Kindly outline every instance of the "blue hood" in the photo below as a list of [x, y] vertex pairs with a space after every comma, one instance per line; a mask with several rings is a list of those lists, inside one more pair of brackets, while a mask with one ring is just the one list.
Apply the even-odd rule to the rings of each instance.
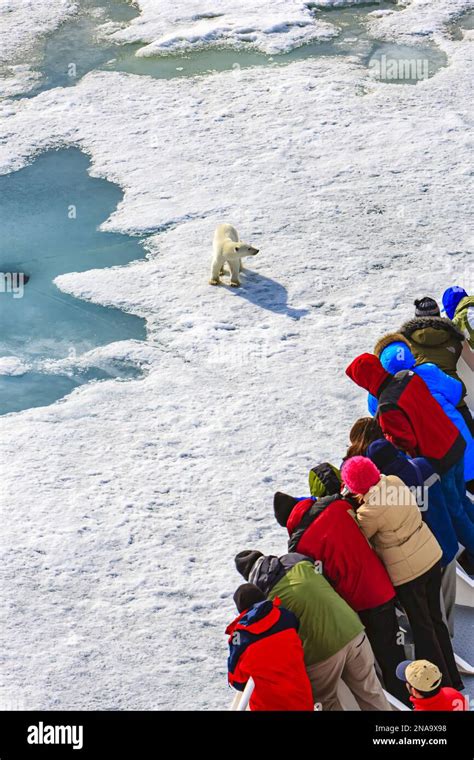
[[385, 370], [394, 375], [398, 372], [404, 370], [411, 369], [415, 366], [416, 360], [410, 349], [406, 343], [397, 341], [392, 343], [382, 351], [379, 358], [382, 365]]
[[458, 305], [463, 298], [467, 297], [467, 292], [462, 288], [458, 286], [453, 287], [449, 288], [444, 292], [442, 299], [444, 309], [450, 320], [454, 317]]

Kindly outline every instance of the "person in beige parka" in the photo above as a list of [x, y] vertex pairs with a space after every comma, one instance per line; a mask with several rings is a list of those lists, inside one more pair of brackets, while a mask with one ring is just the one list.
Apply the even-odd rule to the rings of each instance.
[[344, 484], [358, 499], [357, 519], [362, 530], [385, 565], [397, 593], [397, 597], [404, 608], [411, 626], [417, 659], [426, 659], [436, 664], [443, 674], [443, 685], [462, 690], [463, 684], [456, 666], [448, 629], [443, 621], [440, 603], [441, 571], [441, 547], [423, 519], [414, 494], [398, 477], [381, 475], [375, 464], [368, 457], [356, 456], [345, 461], [341, 473]]

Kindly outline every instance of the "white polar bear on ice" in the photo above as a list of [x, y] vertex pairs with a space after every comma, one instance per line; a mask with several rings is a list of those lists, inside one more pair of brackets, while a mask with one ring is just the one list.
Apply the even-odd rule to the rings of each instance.
[[240, 283], [239, 274], [242, 268], [242, 258], [256, 255], [259, 250], [246, 243], [241, 242], [237, 230], [231, 224], [225, 223], [219, 225], [215, 231], [213, 242], [213, 256], [209, 284], [217, 286], [220, 282], [220, 277], [224, 272], [224, 265], [226, 262], [230, 270], [231, 279], [230, 284], [234, 287], [239, 287]]

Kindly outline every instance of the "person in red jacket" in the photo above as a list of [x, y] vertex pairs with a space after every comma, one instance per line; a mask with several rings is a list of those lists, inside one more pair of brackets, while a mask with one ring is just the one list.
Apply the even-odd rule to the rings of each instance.
[[346, 374], [358, 385], [369, 391], [378, 401], [376, 418], [386, 438], [411, 457], [426, 457], [440, 476], [441, 486], [448, 510], [458, 539], [465, 549], [462, 554], [463, 564], [468, 570], [474, 566], [474, 506], [467, 495], [464, 473], [464, 455], [466, 443], [461, 433], [433, 396], [423, 380], [410, 370], [404, 370], [394, 375], [387, 372], [375, 355], [365, 353], [356, 358], [346, 370]]
[[410, 701], [413, 705], [414, 711], [465, 711], [469, 709], [466, 703], [466, 698], [454, 688], [441, 686], [442, 678], [441, 672], [436, 665], [426, 660], [405, 660], [397, 666], [396, 674], [400, 681], [404, 682], [410, 695]]
[[356, 358], [346, 369], [346, 374], [358, 385], [370, 393], [378, 399], [377, 420], [385, 435], [393, 444], [413, 457], [426, 457], [441, 476], [463, 459], [466, 444], [459, 430], [447, 416], [440, 405], [433, 397], [424, 381], [411, 370], [405, 370], [393, 375], [386, 371], [377, 357], [373, 354], [365, 353]]
[[409, 704], [407, 692], [395, 675], [395, 669], [405, 656], [404, 648], [398, 640], [399, 632], [395, 608], [395, 590], [384, 566], [358, 526], [355, 515], [356, 503], [349, 497], [343, 497], [337, 490], [339, 482], [326, 476], [335, 469], [327, 463], [322, 463], [312, 470], [323, 484], [328, 495], [317, 500], [311, 498], [299, 499], [277, 492], [274, 497], [274, 511], [278, 524], [287, 528], [289, 536], [288, 551], [303, 554], [322, 563], [321, 571], [340, 596], [358, 613], [360, 617], [380, 668], [386, 689], [405, 704]]
[[250, 709], [254, 711], [314, 711], [314, 703], [311, 685], [305, 668], [302, 642], [298, 634], [299, 622], [296, 616], [290, 611], [280, 606], [280, 601], [276, 598], [273, 602], [267, 599], [261, 590], [253, 584], [245, 583], [238, 588], [234, 595], [234, 600], [240, 615], [225, 629], [229, 637], [228, 683], [238, 690], [243, 691], [249, 679], [253, 679], [255, 685], [249, 703]]

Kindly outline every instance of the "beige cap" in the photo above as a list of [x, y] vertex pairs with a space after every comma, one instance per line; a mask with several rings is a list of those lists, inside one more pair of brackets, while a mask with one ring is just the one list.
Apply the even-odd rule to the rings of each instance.
[[398, 666], [397, 671], [397, 676], [403, 679], [416, 689], [422, 692], [430, 692], [436, 689], [440, 684], [442, 680], [442, 673], [436, 665], [426, 660], [415, 660], [413, 661], [405, 661]]

